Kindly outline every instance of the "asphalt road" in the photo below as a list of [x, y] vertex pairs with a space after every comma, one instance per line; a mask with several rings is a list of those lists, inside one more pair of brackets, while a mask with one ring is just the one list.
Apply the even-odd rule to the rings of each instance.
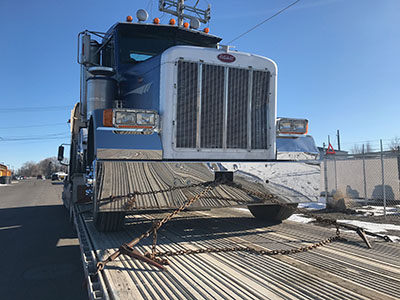
[[73, 229], [73, 225], [69, 221], [69, 216], [61, 201], [62, 183], [33, 179], [29, 179], [7, 186], [0, 186], [0, 256], [2, 260], [0, 264], [0, 299], [53, 299], [88, 299], [77, 236]]

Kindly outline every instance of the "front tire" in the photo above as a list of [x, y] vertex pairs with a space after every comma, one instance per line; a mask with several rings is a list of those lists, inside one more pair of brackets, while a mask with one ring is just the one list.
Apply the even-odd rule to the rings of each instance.
[[299, 204], [285, 204], [285, 206], [276, 204], [272, 205], [257, 205], [247, 206], [252, 215], [258, 219], [273, 223], [280, 222], [290, 217], [294, 212]]
[[95, 226], [98, 231], [103, 232], [113, 232], [122, 230], [123, 226], [124, 226], [125, 216], [125, 212], [97, 212], [96, 216], [95, 217]]

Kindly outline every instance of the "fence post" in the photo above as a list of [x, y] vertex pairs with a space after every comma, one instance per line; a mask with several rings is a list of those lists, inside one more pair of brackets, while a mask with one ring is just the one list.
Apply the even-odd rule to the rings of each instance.
[[385, 218], [386, 216], [386, 193], [385, 189], [384, 172], [384, 167], [383, 152], [383, 148], [382, 139], [380, 140], [381, 156], [381, 162], [382, 180], [383, 197], [384, 213]]
[[328, 184], [327, 167], [327, 158], [325, 154], [324, 155], [323, 159], [324, 161], [324, 177], [325, 193], [325, 202], [326, 200], [325, 204], [327, 205], [328, 201]]
[[336, 157], [334, 154], [333, 159], [334, 157], [334, 163], [335, 179], [335, 187], [337, 193], [338, 190], [337, 175], [337, 170], [336, 161]]
[[365, 158], [365, 150], [364, 145], [363, 143], [362, 150], [362, 154], [363, 171], [363, 175], [364, 191], [365, 205], [368, 205], [367, 188], [366, 175]]

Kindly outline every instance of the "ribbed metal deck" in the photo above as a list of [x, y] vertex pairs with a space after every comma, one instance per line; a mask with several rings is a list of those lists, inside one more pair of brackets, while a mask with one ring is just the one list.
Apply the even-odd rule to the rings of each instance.
[[[349, 242], [336, 242], [309, 252], [288, 255], [262, 256], [242, 252], [230, 253], [203, 254], [169, 257], [168, 272], [164, 272], [139, 261], [123, 256], [107, 265], [102, 275], [111, 299], [400, 299], [400, 244], [387, 242], [370, 238], [374, 249], [367, 249], [358, 236], [352, 233], [344, 233]], [[279, 225], [265, 226], [244, 210], [232, 209], [220, 209], [200, 212], [186, 212], [168, 223], [158, 233], [158, 251], [241, 245], [239, 246], [253, 246], [269, 249], [289, 249], [314, 243], [335, 234], [334, 230], [317, 226], [286, 221]], [[99, 258], [103, 258], [124, 243], [138, 236], [151, 226], [151, 221], [156, 215], [133, 216], [128, 218], [125, 231], [117, 233], [98, 233], [94, 228], [90, 216], [83, 214], [82, 222], [86, 225], [92, 244]], [[140, 243], [138, 249], [143, 252], [149, 250], [153, 239], [149, 238]]]

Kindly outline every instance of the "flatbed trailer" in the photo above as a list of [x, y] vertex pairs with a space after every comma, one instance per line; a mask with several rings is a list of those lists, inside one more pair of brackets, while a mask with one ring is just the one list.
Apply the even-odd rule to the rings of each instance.
[[[382, 239], [370, 238], [372, 249], [368, 249], [355, 232], [344, 232], [340, 235], [348, 241], [335, 241], [309, 251], [286, 255], [260, 255], [241, 251], [221, 253], [190, 254], [167, 257], [169, 264], [164, 271], [143, 262], [124, 255], [107, 264], [103, 270], [96, 274], [96, 263], [106, 258], [123, 244], [137, 237], [151, 227], [154, 220], [160, 220], [166, 213], [157, 213], [126, 216], [126, 224], [123, 231], [110, 233], [97, 232], [87, 205], [77, 203], [72, 210], [80, 241], [83, 263], [88, 282], [89, 299], [96, 299], [400, 299], [400, 243], [387, 243]], [[251, 216], [247, 209], [233, 208], [202, 211], [187, 211], [183, 212], [163, 226], [158, 232], [157, 251], [216, 248], [239, 246], [270, 250], [289, 250], [314, 244], [336, 234], [334, 228], [325, 227], [288, 221], [275, 225], [267, 225]], [[142, 253], [150, 251], [154, 240], [150, 237], [141, 241], [135, 248]]]

